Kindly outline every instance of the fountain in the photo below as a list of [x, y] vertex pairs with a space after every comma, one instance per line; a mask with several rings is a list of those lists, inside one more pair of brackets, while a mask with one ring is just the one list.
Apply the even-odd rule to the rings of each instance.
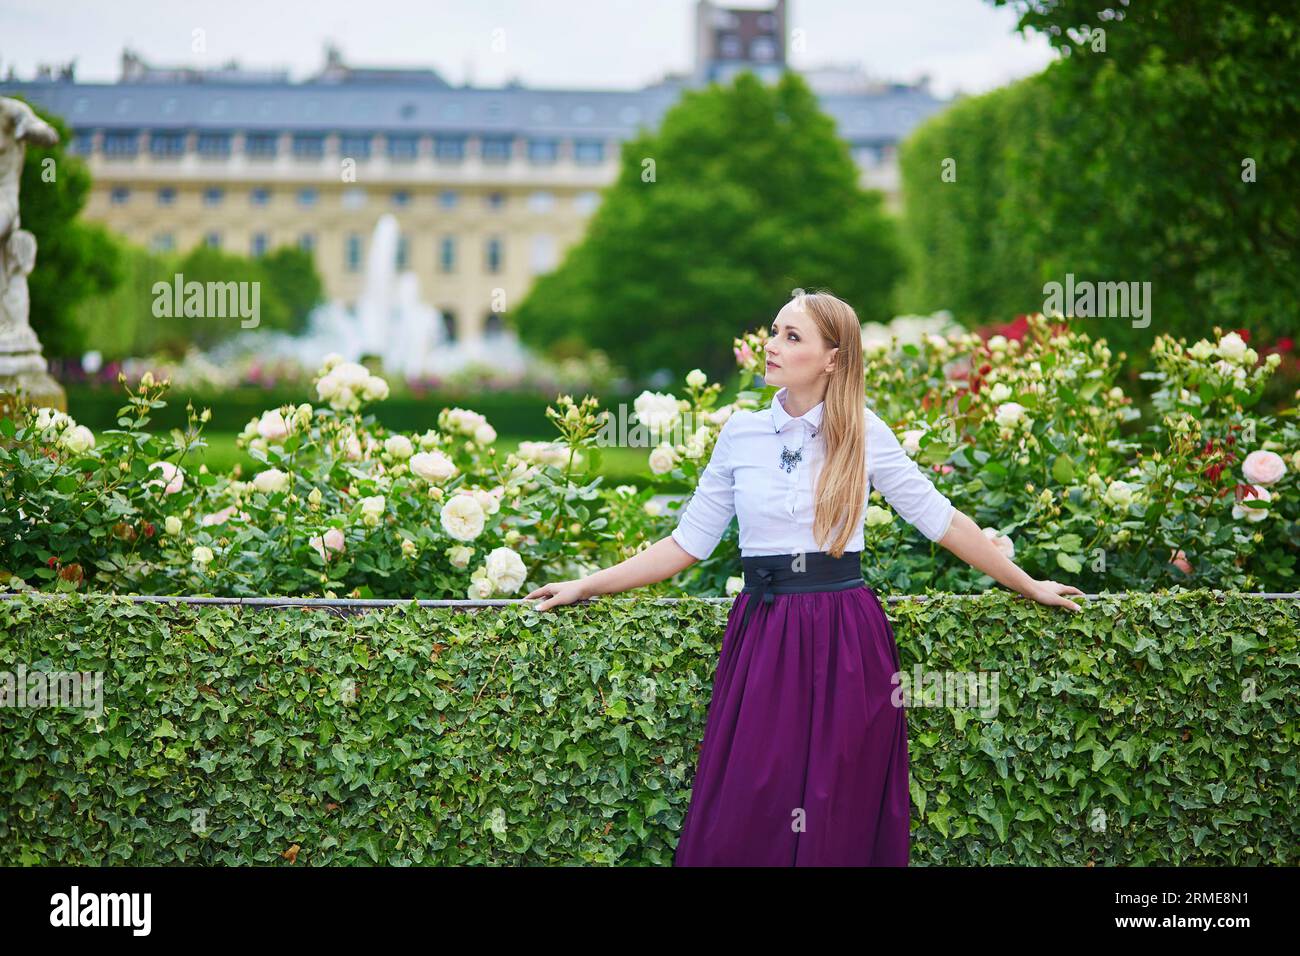
[[353, 309], [335, 300], [319, 306], [309, 315], [307, 331], [295, 337], [279, 333], [242, 333], [230, 347], [239, 352], [247, 348], [266, 356], [293, 358], [306, 367], [316, 367], [327, 353], [338, 353], [349, 361], [359, 361], [365, 356], [378, 356], [386, 372], [412, 379], [427, 375], [444, 376], [475, 362], [505, 373], [522, 373], [529, 359], [513, 333], [504, 332], [468, 341], [449, 341], [443, 314], [421, 301], [418, 276], [412, 271], [397, 271], [399, 227], [393, 214], [383, 214], [374, 228], [367, 256], [362, 290]]

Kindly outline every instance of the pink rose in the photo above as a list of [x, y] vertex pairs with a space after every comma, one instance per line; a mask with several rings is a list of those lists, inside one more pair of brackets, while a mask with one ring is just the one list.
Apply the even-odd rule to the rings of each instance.
[[1257, 485], [1271, 485], [1278, 481], [1286, 472], [1286, 465], [1282, 458], [1277, 454], [1271, 451], [1256, 450], [1248, 454], [1243, 462], [1242, 469], [1246, 482]]
[[1193, 572], [1193, 567], [1187, 559], [1185, 552], [1181, 549], [1172, 553], [1170, 563], [1184, 573], [1190, 576]]

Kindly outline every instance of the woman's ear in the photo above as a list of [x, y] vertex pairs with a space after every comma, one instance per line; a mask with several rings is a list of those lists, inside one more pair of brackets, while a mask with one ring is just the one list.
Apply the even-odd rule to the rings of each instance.
[[825, 369], [827, 373], [833, 373], [836, 366], [835, 358], [840, 347], [834, 347], [831, 351], [831, 358], [829, 364]]

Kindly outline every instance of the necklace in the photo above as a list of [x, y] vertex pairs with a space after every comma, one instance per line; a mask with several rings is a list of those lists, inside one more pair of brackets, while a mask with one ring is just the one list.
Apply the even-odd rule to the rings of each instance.
[[792, 452], [783, 444], [780, 459], [780, 466], [789, 474], [794, 468], [802, 459], [802, 448]]

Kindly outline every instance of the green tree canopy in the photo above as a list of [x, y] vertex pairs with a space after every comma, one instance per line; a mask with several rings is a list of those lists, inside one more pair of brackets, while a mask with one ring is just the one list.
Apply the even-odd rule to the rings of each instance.
[[770, 87], [746, 72], [730, 85], [685, 92], [655, 132], [644, 132], [624, 144], [619, 177], [606, 192], [583, 240], [571, 248], [558, 269], [540, 279], [515, 314], [521, 338], [539, 347], [579, 342], [608, 351], [622, 365], [639, 370], [701, 368], [719, 377], [732, 367], [730, 338], [768, 322], [795, 287], [828, 288], [854, 305], [863, 321], [888, 318], [902, 263], [893, 221], [884, 213], [880, 194], [860, 189], [858, 168], [807, 84], [792, 72]]
[[[914, 262], [903, 305], [914, 312], [947, 307], [972, 324], [1043, 308], [1043, 284], [1048, 281], [1151, 282], [1150, 326], [1113, 322], [1104, 333], [1123, 348], [1144, 348], [1159, 331], [1188, 336], [1210, 334], [1212, 326], [1245, 327], [1268, 338], [1293, 330], [1295, 302], [1300, 295], [1300, 92], [1300, 31], [1292, 3], [1275, 0], [1225, 5], [1204, 0], [1155, 0], [1103, 7], [1079, 0], [1015, 1], [1022, 29], [1042, 31], [1064, 55], [1042, 74], [956, 106], [923, 125], [904, 145], [902, 160], [907, 245]], [[956, 163], [956, 181], [941, 178], [942, 163], [951, 157]]]

